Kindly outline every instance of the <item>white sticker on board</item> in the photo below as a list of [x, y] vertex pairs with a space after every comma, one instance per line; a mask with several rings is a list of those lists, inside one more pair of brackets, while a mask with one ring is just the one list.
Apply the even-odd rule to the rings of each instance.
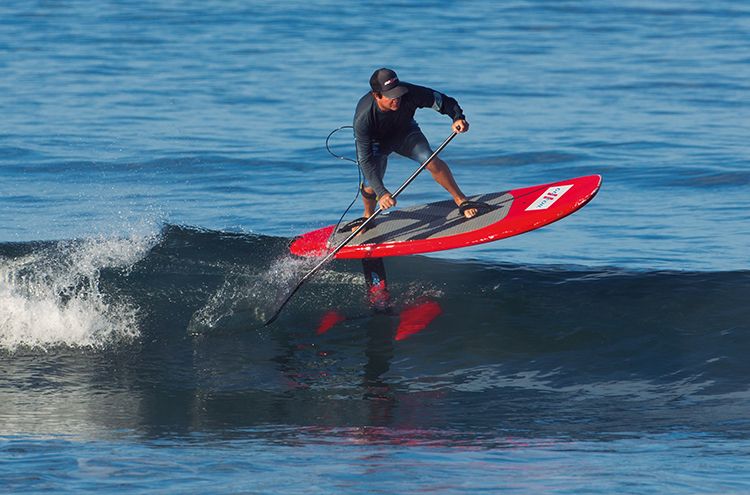
[[549, 187], [543, 194], [528, 207], [527, 206], [526, 211], [537, 210], [543, 210], [547, 209], [565, 194], [574, 185], [570, 184], [571, 185], [561, 185]]

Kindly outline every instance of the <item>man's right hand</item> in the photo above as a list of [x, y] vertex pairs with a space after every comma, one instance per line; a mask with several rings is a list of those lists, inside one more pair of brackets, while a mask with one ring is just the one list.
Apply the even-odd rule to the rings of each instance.
[[393, 196], [389, 193], [385, 193], [379, 200], [379, 205], [382, 210], [385, 210], [392, 207], [396, 205], [396, 199], [392, 197]]
[[469, 123], [464, 119], [460, 119], [453, 122], [452, 127], [453, 131], [457, 133], [463, 133], [468, 131], [469, 127]]

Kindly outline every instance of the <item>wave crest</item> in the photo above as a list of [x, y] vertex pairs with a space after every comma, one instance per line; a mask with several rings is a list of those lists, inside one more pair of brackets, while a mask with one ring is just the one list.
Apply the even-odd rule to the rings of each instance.
[[132, 341], [139, 336], [138, 307], [126, 298], [105, 292], [101, 279], [102, 271], [109, 269], [128, 271], [145, 256], [157, 241], [156, 234], [123, 239], [105, 238], [55, 242], [16, 258], [0, 258], [0, 349], [13, 351], [21, 347], [43, 349], [59, 346], [101, 348], [115, 342]]

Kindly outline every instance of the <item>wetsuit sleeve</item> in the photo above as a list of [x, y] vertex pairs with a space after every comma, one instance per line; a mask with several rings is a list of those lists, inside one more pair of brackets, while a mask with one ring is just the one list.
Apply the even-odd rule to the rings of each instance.
[[365, 117], [359, 117], [354, 119], [354, 130], [358, 163], [362, 171], [369, 186], [373, 188], [377, 196], [380, 197], [389, 192], [385, 187], [378, 171], [376, 162], [373, 151], [373, 141], [367, 120]]
[[426, 87], [409, 84], [409, 90], [416, 104], [420, 108], [431, 108], [442, 114], [450, 116], [454, 122], [465, 118], [463, 111], [455, 99], [447, 95]]

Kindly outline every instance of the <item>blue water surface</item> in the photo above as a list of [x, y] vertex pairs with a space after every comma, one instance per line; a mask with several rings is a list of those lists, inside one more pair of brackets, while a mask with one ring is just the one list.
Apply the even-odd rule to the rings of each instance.
[[[10, 1], [0, 6], [0, 366], [0, 487], [16, 493], [116, 491], [140, 493], [541, 493], [740, 493], [750, 491], [746, 367], [739, 351], [750, 329], [745, 304], [750, 236], [750, 5], [730, 0], [441, 2], [225, 1]], [[376, 341], [382, 320], [355, 320], [329, 340], [314, 340], [319, 312], [341, 301], [351, 313], [361, 310], [357, 270], [328, 271], [274, 334], [258, 330], [258, 295], [267, 286], [270, 260], [292, 236], [336, 221], [357, 192], [357, 168], [328, 154], [323, 143], [332, 130], [348, 124], [373, 70], [383, 65], [397, 69], [401, 79], [440, 90], [458, 99], [472, 127], [442, 152], [466, 194], [503, 190], [598, 173], [605, 179], [599, 195], [581, 211], [541, 230], [495, 243], [396, 262], [394, 287], [412, 303], [423, 293], [440, 301], [443, 312], [426, 344], [424, 334], [391, 348]], [[425, 174], [399, 197], [401, 206], [446, 199], [445, 192]], [[434, 147], [450, 134], [450, 119], [425, 108], [416, 117]], [[417, 165], [393, 156], [385, 183], [394, 190]], [[353, 156], [352, 133], [347, 128], [331, 137], [334, 152]], [[216, 323], [219, 336], [194, 337]]]

